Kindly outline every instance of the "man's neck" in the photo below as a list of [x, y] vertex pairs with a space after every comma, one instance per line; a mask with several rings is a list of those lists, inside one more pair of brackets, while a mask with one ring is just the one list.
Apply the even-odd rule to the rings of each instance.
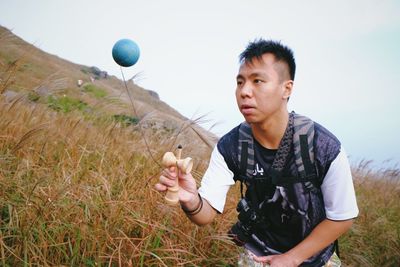
[[278, 149], [281, 140], [286, 130], [289, 118], [289, 113], [285, 110], [286, 111], [275, 114], [274, 116], [263, 122], [258, 124], [251, 124], [251, 126], [254, 138], [264, 147], [270, 149]]

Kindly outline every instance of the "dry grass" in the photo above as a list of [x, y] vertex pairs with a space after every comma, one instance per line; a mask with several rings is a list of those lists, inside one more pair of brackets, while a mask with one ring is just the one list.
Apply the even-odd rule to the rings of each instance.
[[[121, 127], [113, 121], [95, 123], [86, 120], [78, 113], [63, 114], [54, 112], [40, 105], [27, 105], [21, 97], [10, 103], [5, 103], [0, 95], [0, 189], [0, 266], [38, 265], [43, 266], [66, 265], [100, 266], [224, 266], [236, 263], [237, 248], [224, 236], [236, 217], [235, 207], [238, 197], [237, 187], [228, 197], [226, 211], [212, 225], [200, 228], [190, 223], [179, 209], [166, 206], [161, 195], [152, 189], [160, 171], [159, 162], [162, 154], [178, 143], [185, 143], [184, 154], [196, 155], [195, 177], [199, 180], [206, 167], [209, 152], [198, 152], [195, 145], [185, 141], [184, 136], [192, 123], [186, 123], [179, 131], [181, 136], [176, 141], [176, 133], [159, 132], [149, 129], [145, 130], [149, 148], [157, 163], [152, 160], [138, 130]], [[400, 227], [400, 182], [398, 170], [382, 170], [374, 172], [367, 166], [361, 165], [354, 170], [355, 183], [360, 211], [360, 215], [351, 231], [340, 240], [342, 259], [349, 266], [398, 266], [400, 257]]]
[[396, 168], [392, 169], [387, 169], [375, 170], [371, 168], [368, 162], [362, 162], [354, 168], [353, 173], [360, 214], [356, 221], [354, 226], [350, 232], [342, 238], [340, 243], [344, 260], [348, 265], [355, 266], [400, 266], [400, 169]]
[[[139, 134], [131, 128], [123, 128], [110, 121], [97, 126], [85, 120], [76, 113], [64, 115], [50, 111], [39, 105], [27, 105], [20, 99], [10, 103], [0, 102], [1, 131], [0, 142], [0, 237], [0, 265], [6, 266], [29, 265], [89, 265], [149, 266], [208, 265], [228, 264], [233, 262], [235, 247], [223, 236], [230, 224], [223, 224], [226, 215], [212, 226], [202, 228], [194, 227], [185, 217], [179, 209], [166, 206], [161, 195], [152, 189], [161, 168], [145, 154], [146, 148]], [[158, 160], [176, 142], [174, 134], [159, 133], [147, 130], [148, 144], [154, 158]], [[194, 173], [198, 179], [207, 165], [197, 158]], [[188, 144], [187, 151], [196, 149]], [[205, 159], [209, 155], [197, 155]], [[163, 134], [163, 142], [158, 141]]]

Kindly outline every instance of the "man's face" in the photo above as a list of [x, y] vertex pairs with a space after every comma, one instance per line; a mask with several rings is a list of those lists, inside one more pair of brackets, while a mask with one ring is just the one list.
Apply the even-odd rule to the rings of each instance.
[[236, 98], [239, 109], [248, 123], [257, 124], [261, 124], [281, 112], [287, 112], [287, 100], [290, 95], [293, 83], [290, 79], [287, 65], [283, 62], [277, 62], [273, 54], [268, 53], [263, 55], [261, 59], [256, 58], [249, 62], [245, 62], [240, 66], [237, 78]]

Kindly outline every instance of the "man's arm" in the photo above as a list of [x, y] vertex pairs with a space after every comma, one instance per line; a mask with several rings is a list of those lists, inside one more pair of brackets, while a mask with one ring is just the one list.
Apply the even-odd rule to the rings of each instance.
[[[194, 198], [189, 201], [185, 202], [181, 201], [181, 205], [183, 209], [191, 211], [194, 210], [199, 207], [199, 205], [203, 205], [202, 206], [199, 212], [194, 215], [189, 215], [191, 214], [186, 213], [187, 217], [193, 222], [198, 225], [201, 226], [211, 223], [212, 221], [215, 217], [217, 213], [215, 209], [209, 204], [207, 200], [203, 198], [201, 199], [200, 200], [201, 197], [198, 193]], [[201, 200], [203, 203], [201, 204]]]
[[[182, 208], [188, 211], [195, 211], [193, 215], [188, 215], [189, 219], [198, 225], [204, 225], [212, 222], [218, 212], [222, 213], [229, 187], [234, 184], [233, 174], [229, 169], [223, 157], [216, 146], [213, 150], [208, 168], [203, 177], [201, 187], [197, 190], [196, 182], [191, 174], [184, 174], [180, 172], [179, 179], [179, 200], [182, 206]], [[175, 166], [163, 171], [159, 179], [159, 183], [155, 185], [155, 190], [162, 192], [166, 191], [168, 187], [174, 186], [177, 175]], [[203, 197], [202, 199], [203, 205], [200, 211], [197, 209], [200, 203], [199, 190]]]
[[296, 246], [284, 254], [267, 256], [259, 257], [253, 257], [257, 261], [262, 262], [270, 264], [271, 267], [276, 266], [297, 266], [323, 249], [340, 237], [343, 234], [349, 230], [353, 223], [353, 219], [342, 221], [335, 221], [326, 219], [319, 224], [314, 229], [305, 239]]
[[[204, 199], [200, 199], [200, 196], [198, 192], [195, 179], [193, 178], [191, 174], [184, 174], [179, 171], [179, 200], [181, 205], [184, 209], [188, 211], [192, 211], [196, 210], [202, 205], [201, 209], [193, 215], [186, 213], [189, 219], [193, 222], [200, 226], [205, 225], [212, 222], [215, 217], [217, 213], [215, 209]], [[165, 169], [159, 179], [159, 183], [154, 186], [157, 191], [164, 192], [170, 187], [174, 186], [177, 180], [177, 173], [175, 167], [168, 168], [170, 169]], [[203, 202], [201, 205], [201, 201]]]
[[325, 211], [328, 219], [324, 220], [315, 227], [308, 237], [307, 237], [296, 246], [287, 252], [281, 255], [276, 255], [258, 258], [260, 261], [274, 263], [270, 266], [281, 266], [282, 262], [284, 266], [296, 266], [326, 247], [337, 239], [343, 234], [349, 230], [353, 223], [353, 218], [357, 217], [358, 211], [350, 167], [345, 151], [341, 147], [341, 151], [337, 157], [332, 163], [325, 177], [321, 188], [323, 195], [325, 207]]

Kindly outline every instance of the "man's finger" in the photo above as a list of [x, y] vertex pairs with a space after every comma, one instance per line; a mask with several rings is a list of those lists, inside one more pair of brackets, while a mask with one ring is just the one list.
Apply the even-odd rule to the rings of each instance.
[[167, 187], [165, 185], [158, 183], [157, 184], [156, 183], [154, 187], [155, 189], [156, 190], [160, 192], [163, 192], [167, 190]]
[[169, 187], [174, 186], [176, 182], [176, 178], [170, 177], [164, 176], [166, 175], [161, 175], [159, 179], [159, 183]]
[[254, 260], [258, 262], [265, 263], [269, 263], [271, 256], [255, 256], [254, 254], [253, 259]]
[[165, 169], [162, 171], [162, 175], [167, 177], [171, 179], [175, 179], [177, 175], [175, 171], [171, 171], [171, 169]]
[[175, 171], [176, 167], [174, 166], [170, 166], [169, 169], [170, 172], [174, 172], [175, 174]]

